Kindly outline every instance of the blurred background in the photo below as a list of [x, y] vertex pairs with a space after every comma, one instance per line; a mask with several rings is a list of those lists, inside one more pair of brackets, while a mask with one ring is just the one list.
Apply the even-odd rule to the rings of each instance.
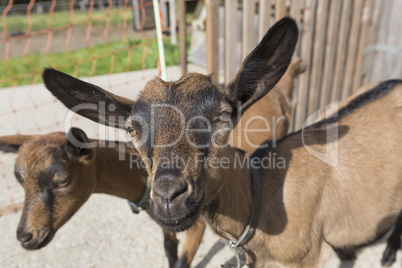
[[[148, 80], [161, 75], [167, 65], [166, 76], [168, 80], [177, 79], [189, 70], [207, 74], [213, 72], [218, 83], [227, 83], [235, 74], [242, 60], [255, 46], [274, 22], [284, 16], [291, 16], [299, 22], [301, 34], [295, 55], [306, 64], [307, 69], [296, 81], [292, 99], [292, 114], [290, 131], [299, 129], [309, 115], [335, 101], [343, 99], [355, 92], [361, 85], [390, 78], [402, 78], [402, 19], [400, 15], [402, 0], [232, 0], [159, 0], [160, 33], [163, 39], [165, 63], [160, 61], [153, 4], [151, 0], [55, 0], [51, 1], [31, 0], [0, 0], [0, 135], [23, 134], [43, 134], [55, 131], [66, 131], [66, 109], [43, 88], [41, 74], [44, 67], [52, 67], [100, 86], [117, 94], [135, 99]], [[0, 221], [8, 226], [1, 228], [5, 235], [9, 235], [15, 247], [19, 246], [14, 235], [24, 197], [23, 189], [16, 181], [13, 174], [15, 154], [0, 154]], [[115, 232], [117, 227], [110, 227], [117, 207], [124, 206], [125, 217], [135, 220], [124, 201], [116, 201], [107, 197], [93, 197], [100, 202], [90, 201], [105, 215], [97, 220], [107, 219], [108, 223], [103, 223], [106, 233]], [[116, 130], [97, 125], [79, 116], [72, 116], [67, 124], [81, 127], [90, 137], [104, 139], [123, 139], [122, 134]], [[205, 240], [205, 250], [197, 259], [200, 265], [215, 267], [209, 253], [212, 246], [221, 253], [216, 263], [232, 258], [210, 235], [210, 241]], [[85, 221], [74, 218], [63, 231], [66, 237], [77, 229], [73, 226], [87, 226]], [[140, 226], [151, 224], [152, 235], [159, 228], [144, 214], [136, 222], [137, 230], [142, 230]], [[80, 218], [90, 215], [99, 215], [89, 204], [79, 211]], [[21, 263], [16, 262], [12, 267], [33, 265], [34, 252], [30, 252], [31, 256]], [[67, 267], [66, 260], [56, 259], [50, 266]], [[83, 244], [100, 236], [106, 239], [103, 234], [89, 234], [87, 240], [82, 240]], [[108, 267], [105, 259], [103, 264], [95, 262], [84, 267]], [[161, 260], [159, 264], [166, 267], [163, 250], [160, 243]], [[0, 245], [3, 256], [7, 256], [10, 248]], [[17, 256], [11, 255], [4, 264], [10, 265]], [[60, 245], [69, 244], [60, 237]], [[141, 255], [146, 263], [150, 256]], [[379, 262], [373, 261], [373, 267], [379, 267]], [[366, 253], [369, 259], [374, 254]], [[93, 243], [94, 248], [102, 244]], [[43, 256], [55, 254], [45, 252]], [[103, 207], [99, 203], [109, 204]], [[156, 250], [152, 246], [147, 250]]]

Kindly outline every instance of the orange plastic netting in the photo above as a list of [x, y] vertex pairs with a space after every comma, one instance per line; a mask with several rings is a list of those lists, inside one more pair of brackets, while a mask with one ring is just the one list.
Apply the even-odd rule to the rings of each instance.
[[[44, 67], [50, 66], [77, 77], [88, 77], [91, 82], [101, 83], [104, 88], [125, 96], [132, 96], [130, 91], [133, 84], [142, 85], [152, 76], [158, 75], [158, 71], [154, 69], [150, 71], [145, 69], [157, 66], [157, 57], [152, 49], [156, 44], [156, 31], [147, 25], [152, 18], [148, 18], [153, 1], [139, 0], [109, 0], [104, 3], [98, 0], [77, 1], [75, 0], [67, 1], [36, 2], [32, 0], [24, 7], [21, 15], [21, 4], [15, 4], [13, 0], [9, 0], [8, 4], [0, 9], [2, 29], [0, 33], [0, 67], [2, 75], [0, 79], [0, 123], [1, 135], [26, 134], [43, 134], [55, 131], [65, 131], [64, 121], [65, 113], [60, 103], [44, 89], [41, 80], [41, 74]], [[0, 215], [20, 209], [24, 196], [23, 189], [15, 180], [13, 172], [16, 155], [0, 153]], [[99, 134], [99, 128], [92, 124], [92, 137], [105, 137]], [[74, 123], [82, 121], [85, 126], [89, 125], [88, 120], [76, 117]], [[23, 30], [15, 30], [18, 23], [24, 24]], [[133, 75], [132, 70], [140, 70], [140, 74]], [[38, 22], [40, 16], [43, 20]]]

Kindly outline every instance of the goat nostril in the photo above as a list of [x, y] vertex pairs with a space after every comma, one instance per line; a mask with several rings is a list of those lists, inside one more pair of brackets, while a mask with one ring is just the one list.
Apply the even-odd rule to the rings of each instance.
[[177, 183], [172, 183], [174, 184], [168, 183], [162, 183], [154, 187], [154, 193], [166, 202], [171, 202], [176, 198], [187, 192], [188, 189], [187, 184]]
[[181, 189], [178, 189], [174, 192], [172, 194], [170, 198], [170, 202], [171, 201], [178, 197], [186, 192], [187, 192], [187, 185], [183, 185], [185, 186]]
[[32, 238], [34, 236], [30, 233], [24, 233], [20, 235], [19, 234], [19, 238], [18, 236], [20, 242], [23, 243], [29, 242]]

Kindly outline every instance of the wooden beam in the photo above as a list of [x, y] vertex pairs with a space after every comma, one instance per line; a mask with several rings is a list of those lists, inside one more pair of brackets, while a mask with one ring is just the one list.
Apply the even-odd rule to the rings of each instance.
[[342, 12], [340, 22], [340, 26], [338, 38], [337, 43], [337, 54], [333, 82], [331, 96], [331, 102], [339, 101], [341, 97], [341, 92], [342, 82], [344, 78], [345, 70], [346, 59], [347, 49], [347, 42], [349, 33], [350, 25], [352, 10], [352, 1], [343, 1]]
[[313, 47], [313, 55], [311, 76], [309, 94], [308, 115], [312, 114], [318, 110], [321, 90], [321, 82], [322, 74], [324, 59], [325, 37], [326, 37], [327, 25], [326, 23], [328, 15], [328, 0], [319, 0], [316, 15], [315, 29], [315, 33]]
[[259, 9], [258, 36], [258, 40], [261, 41], [261, 40], [270, 27], [271, 25], [271, 15], [272, 9], [270, 0], [260, 0], [259, 5]]
[[237, 6], [237, 1], [229, 0], [225, 0], [225, 82], [226, 84], [231, 81], [231, 80], [235, 75], [237, 71], [237, 65], [235, 56], [236, 52], [237, 42], [237, 34], [238, 30], [237, 23], [237, 15], [238, 11]]
[[346, 97], [350, 96], [352, 92], [353, 82], [353, 78], [355, 74], [355, 69], [357, 58], [357, 52], [359, 37], [361, 17], [363, 6], [364, 0], [355, 0], [353, 7], [352, 23], [347, 27], [350, 27], [350, 31], [349, 38], [347, 56], [345, 68], [345, 76], [343, 80], [343, 85], [341, 95], [341, 99], [345, 99]]
[[219, 17], [218, 19], [219, 14], [218, 10], [219, 4], [219, 0], [205, 0], [206, 9], [207, 13], [206, 24], [206, 29], [207, 51], [207, 73], [213, 73], [215, 82], [219, 82], [219, 42], [218, 44], [219, 36], [219, 29], [218, 25]]
[[187, 54], [186, 33], [186, 11], [185, 0], [178, 0], [179, 18], [179, 35], [180, 55], [181, 69], [182, 75], [186, 74], [187, 72]]
[[276, 0], [275, 3], [275, 21], [277, 21], [283, 17], [287, 15], [287, 10], [286, 1], [282, 0]]
[[253, 0], [248, 0], [250, 1], [244, 1], [242, 2], [243, 10], [242, 8], [243, 13], [242, 32], [242, 59], [244, 60], [247, 56], [252, 50], [255, 46], [254, 31], [255, 27], [254, 25], [255, 3]]
[[307, 117], [306, 115], [307, 111], [309, 86], [311, 64], [313, 41], [314, 31], [315, 15], [315, 11], [317, 3], [317, 0], [306, 0], [304, 7], [302, 31], [301, 48], [300, 56], [306, 64], [307, 68], [306, 72], [300, 75], [299, 80], [297, 96], [297, 103], [295, 123], [295, 129], [302, 128], [303, 124]]
[[324, 67], [322, 71], [323, 74], [321, 90], [320, 103], [319, 107], [322, 108], [330, 103], [334, 73], [335, 66], [336, 60], [336, 50], [338, 41], [339, 19], [341, 15], [342, 3], [341, 1], [331, 1], [330, 3], [329, 20], [327, 30], [325, 53]]
[[176, 26], [176, 0], [169, 0], [169, 19], [170, 23], [171, 39], [171, 44], [176, 45], [177, 45], [176, 28], [177, 24]]

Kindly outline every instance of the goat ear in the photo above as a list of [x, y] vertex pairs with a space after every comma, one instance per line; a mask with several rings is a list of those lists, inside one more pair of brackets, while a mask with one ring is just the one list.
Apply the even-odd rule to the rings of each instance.
[[43, 80], [47, 89], [69, 109], [91, 120], [101, 124], [124, 129], [125, 124], [125, 120], [129, 117], [134, 101], [115, 95], [101, 88], [73, 77], [51, 68], [43, 70]]
[[39, 137], [39, 135], [11, 135], [7, 136], [1, 136], [0, 139], [0, 151], [7, 153], [17, 153], [21, 145], [25, 142], [29, 140], [32, 140]]
[[280, 79], [285, 72], [292, 58], [298, 38], [298, 28], [296, 22], [290, 18], [283, 18], [272, 26], [254, 50], [247, 56], [235, 77], [229, 82], [224, 91], [228, 97], [232, 104], [234, 111], [238, 111], [242, 114], [254, 103], [270, 91]]
[[92, 159], [93, 157], [93, 150], [90, 141], [84, 131], [78, 128], [72, 127], [69, 131], [67, 135], [67, 148], [69, 153], [73, 156], [77, 158], [81, 161], [87, 161]]

